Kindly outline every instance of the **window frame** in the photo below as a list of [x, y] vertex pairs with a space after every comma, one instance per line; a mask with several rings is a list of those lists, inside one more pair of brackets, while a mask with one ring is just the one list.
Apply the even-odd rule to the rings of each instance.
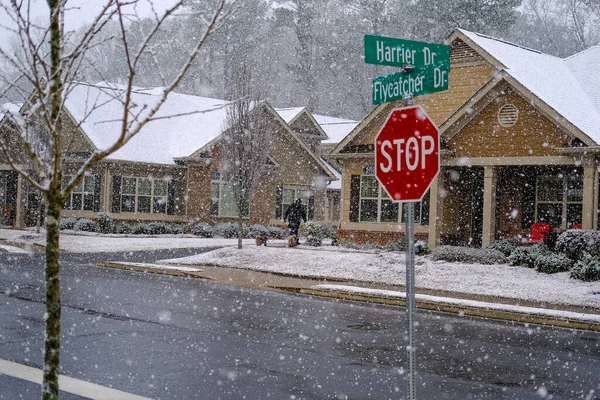
[[[62, 206], [63, 210], [74, 211], [95, 211], [95, 202], [97, 194], [96, 191], [96, 175], [85, 175], [82, 180], [73, 190], [69, 195]], [[72, 175], [63, 175], [61, 184], [64, 189], [67, 184], [74, 176]], [[80, 206], [74, 209], [74, 196], [81, 196]], [[86, 185], [89, 184], [88, 189], [91, 185], [92, 191], [86, 190]], [[86, 196], [91, 196], [91, 200], [86, 200]], [[86, 202], [90, 207], [86, 208]]]
[[[539, 205], [552, 204], [561, 206], [560, 226], [553, 226], [553, 228], [567, 229], [574, 224], [580, 224], [583, 216], [581, 212], [578, 221], [569, 221], [568, 218], [569, 217], [568, 212], [569, 206], [578, 206], [583, 207], [583, 176], [579, 174], [575, 175], [557, 174], [541, 174], [536, 177], [535, 202], [535, 213], [534, 218], [535, 222], [546, 222], [539, 220]], [[560, 181], [561, 191], [561, 196], [560, 200], [540, 200], [541, 185], [540, 183], [541, 179], [547, 179], [549, 178]], [[577, 187], [575, 188], [581, 190], [580, 200], [569, 200], [569, 190], [572, 189], [572, 182], [576, 182]]]
[[[169, 180], [162, 178], [127, 176], [121, 176], [120, 198], [119, 209], [121, 213], [152, 214], [167, 214], [169, 191]], [[140, 211], [140, 200], [144, 200], [144, 203], [148, 201], [148, 211]], [[133, 198], [133, 202], [132, 207], [124, 207], [125, 198]], [[164, 187], [164, 194], [156, 194], [158, 184], [160, 181]], [[149, 183], [149, 192], [145, 190], [142, 192], [140, 182]], [[133, 191], [125, 192], [125, 187], [132, 187], [131, 181], [135, 182]], [[129, 184], [126, 184], [126, 180], [130, 180]], [[141, 205], [145, 208], [147, 206]]]
[[[408, 202], [394, 202], [377, 179], [375, 175], [362, 173], [360, 176], [360, 181], [358, 211], [358, 223], [381, 223], [406, 224], [407, 206]], [[363, 201], [376, 201], [376, 218], [373, 220], [369, 220], [363, 219]], [[377, 184], [377, 196], [363, 196], [363, 184], [366, 178]], [[423, 213], [423, 201], [415, 202], [415, 224], [421, 225]], [[392, 219], [383, 218], [382, 204], [391, 204], [391, 208], [397, 210], [391, 214], [396, 214], [396, 218]]]
[[[281, 210], [282, 211], [281, 215], [283, 216], [288, 207], [295, 202], [296, 199], [301, 198], [302, 200], [302, 206], [308, 221], [309, 219], [309, 203], [312, 192], [311, 188], [303, 188], [287, 186], [281, 186], [282, 193]], [[286, 203], [286, 191], [293, 191], [291, 198], [291, 202]], [[306, 196], [299, 194], [303, 192], [307, 195]]]
[[[224, 212], [223, 208], [224, 202], [224, 193], [226, 194], [229, 187], [230, 191], [230, 183], [226, 181], [221, 179], [221, 174], [218, 172], [213, 172], [211, 175], [211, 179], [210, 183], [211, 187], [211, 202], [210, 211], [211, 215], [218, 217], [233, 217], [237, 218], [239, 216], [239, 212], [235, 203], [235, 199], [232, 197], [233, 204], [231, 204], [236, 211], [231, 213], [231, 214]], [[216, 185], [218, 191], [217, 196], [214, 196], [214, 189]]]

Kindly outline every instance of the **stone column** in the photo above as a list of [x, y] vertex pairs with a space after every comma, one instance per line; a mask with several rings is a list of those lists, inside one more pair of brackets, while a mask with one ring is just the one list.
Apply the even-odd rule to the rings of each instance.
[[429, 220], [428, 233], [428, 244], [429, 250], [439, 246], [440, 244], [441, 233], [443, 224], [443, 199], [442, 195], [443, 189], [443, 170], [440, 170], [440, 172], [432, 184], [429, 190], [430, 194]]
[[496, 192], [498, 169], [496, 166], [484, 166], [484, 188], [483, 211], [482, 245], [483, 249], [494, 242], [496, 226], [495, 228], [496, 206]]
[[583, 184], [582, 221], [582, 229], [590, 230], [595, 228], [597, 223], [598, 195], [598, 168], [594, 163], [584, 164], [583, 173]]

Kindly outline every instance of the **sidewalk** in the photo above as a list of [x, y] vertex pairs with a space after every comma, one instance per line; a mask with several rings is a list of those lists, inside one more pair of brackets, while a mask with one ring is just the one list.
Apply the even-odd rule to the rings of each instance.
[[[160, 264], [150, 264], [115, 262], [106, 261], [97, 264], [101, 267], [124, 269], [148, 273], [162, 274], [208, 280], [221, 283], [257, 288], [290, 292], [318, 296], [406, 307], [406, 295], [402, 287], [334, 279], [324, 279], [293, 276], [288, 274], [204, 265], [199, 265], [195, 267]], [[472, 316], [576, 329], [582, 329], [600, 332], [600, 309], [594, 309], [556, 304], [542, 304], [533, 302], [515, 301], [515, 299], [417, 289], [416, 304], [418, 309], [447, 312], [463, 316]]]

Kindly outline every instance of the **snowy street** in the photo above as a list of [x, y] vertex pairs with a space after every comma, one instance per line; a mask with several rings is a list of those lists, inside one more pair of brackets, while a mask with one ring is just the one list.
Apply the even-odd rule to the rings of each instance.
[[[63, 259], [63, 374], [144, 397], [197, 399], [281, 398], [395, 398], [405, 390], [404, 373], [406, 353], [402, 344], [405, 322], [402, 308], [293, 295], [196, 280], [94, 267], [106, 254], [64, 254]], [[599, 333], [493, 321], [429, 312], [419, 312], [418, 345], [418, 394], [424, 398], [465, 400], [469, 396], [480, 399], [539, 399], [541, 393], [552, 394], [555, 399], [580, 398], [596, 388], [600, 359], [595, 345], [600, 341]], [[42, 325], [43, 303], [42, 255], [0, 254], [0, 319], [5, 322], [0, 331], [0, 358], [40, 368], [42, 362], [39, 347], [43, 339]], [[39, 386], [2, 375], [0, 381], [4, 396], [21, 395], [37, 398]], [[130, 262], [182, 257], [190, 251], [157, 251], [149, 257], [148, 253], [111, 253], [113, 259]]]

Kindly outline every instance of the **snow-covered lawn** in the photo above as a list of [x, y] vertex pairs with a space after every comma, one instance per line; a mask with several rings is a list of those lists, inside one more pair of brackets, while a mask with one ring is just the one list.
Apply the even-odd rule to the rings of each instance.
[[[240, 250], [229, 247], [189, 257], [161, 261], [169, 264], [192, 265], [210, 265], [235, 268], [241, 268], [320, 278], [329, 278], [397, 285], [402, 285], [405, 281], [405, 258], [403, 253], [385, 252], [361, 252], [325, 247], [315, 249], [306, 247], [292, 249], [286, 248], [247, 246]], [[463, 264], [432, 261], [424, 257], [416, 257], [416, 286], [421, 288], [490, 296], [495, 296], [532, 301], [600, 308], [600, 282], [587, 283], [570, 279], [568, 272], [549, 275], [527, 268], [510, 266], [506, 264], [494, 265]]]
[[[206, 239], [191, 235], [168, 235], [152, 236], [130, 235], [105, 235], [94, 233], [75, 232], [65, 231], [60, 234], [60, 250], [70, 252], [105, 252], [138, 251], [177, 248], [205, 248], [237, 245], [237, 239], [224, 239], [220, 238]], [[22, 230], [0, 229], [0, 238], [15, 243], [45, 245], [46, 236], [43, 230], [38, 234], [33, 230]], [[255, 244], [255, 239], [245, 239], [244, 244]]]
[[[376, 251], [364, 252], [328, 246], [317, 248], [302, 246], [292, 249], [284, 247], [284, 241], [269, 241], [269, 247], [257, 247], [252, 239], [244, 240], [244, 249], [237, 250], [237, 239], [205, 239], [186, 235], [144, 237], [123, 235], [71, 234], [61, 234], [60, 246], [63, 251], [76, 252], [100, 252], [137, 251], [172, 248], [196, 248], [224, 247], [213, 251], [181, 259], [163, 260], [164, 263], [197, 266], [208, 265], [273, 272], [299, 276], [336, 279], [396, 285], [403, 285], [405, 281], [405, 259], [403, 253]], [[600, 282], [587, 283], [570, 279], [568, 272], [548, 275], [523, 267], [513, 267], [506, 264], [494, 265], [463, 264], [431, 261], [425, 257], [416, 257], [416, 284], [418, 288], [509, 298], [539, 302], [600, 308]], [[24, 231], [0, 229], [0, 238], [13, 242], [45, 245], [45, 233], [37, 234], [33, 231]]]

